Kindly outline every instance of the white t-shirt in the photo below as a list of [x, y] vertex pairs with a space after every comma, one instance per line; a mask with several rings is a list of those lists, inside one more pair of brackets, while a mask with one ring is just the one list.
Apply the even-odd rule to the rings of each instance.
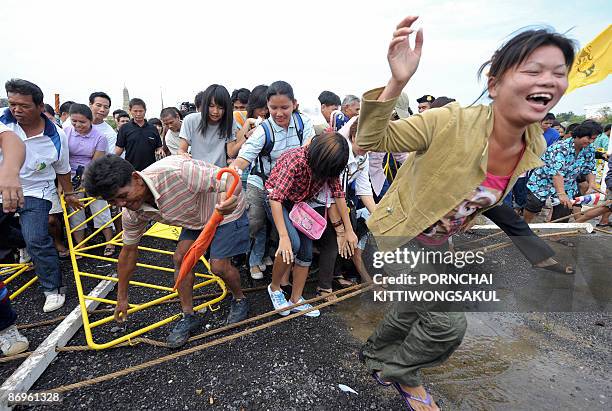
[[[20, 179], [22, 184], [24, 196], [29, 196], [49, 200], [57, 191], [54, 182], [56, 174], [66, 174], [70, 173], [69, 155], [67, 138], [63, 130], [49, 120], [45, 120], [45, 130], [41, 134], [28, 138], [23, 130], [14, 119], [5, 113], [0, 119], [0, 123], [4, 123], [8, 129], [16, 133], [24, 142], [26, 149], [26, 156], [24, 164], [20, 171]], [[4, 159], [0, 152], [0, 162]]]
[[180, 130], [179, 132], [175, 132], [169, 129], [168, 130], [165, 136], [165, 143], [169, 150], [172, 155], [177, 155], [178, 153], [180, 137], [179, 136]]
[[92, 128], [100, 132], [107, 138], [108, 142], [108, 146], [107, 153], [114, 153], [117, 139], [117, 134], [113, 128], [107, 123], [104, 121], [99, 124], [92, 124]]

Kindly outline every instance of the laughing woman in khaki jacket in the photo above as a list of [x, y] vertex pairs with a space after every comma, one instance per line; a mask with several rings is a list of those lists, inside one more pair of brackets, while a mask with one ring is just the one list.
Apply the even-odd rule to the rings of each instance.
[[[567, 86], [567, 73], [574, 59], [574, 44], [564, 36], [545, 30], [529, 30], [517, 34], [495, 52], [491, 60], [481, 67], [481, 72], [488, 66], [487, 90], [493, 104], [461, 107], [456, 103], [392, 122], [390, 116], [399, 95], [416, 71], [420, 60], [423, 42], [422, 29], [416, 32], [414, 47], [410, 46], [409, 39], [415, 32], [411, 27], [417, 17], [409, 16], [397, 26], [388, 49], [388, 60], [392, 75], [385, 88], [368, 91], [363, 97], [357, 142], [363, 149], [382, 152], [415, 152], [401, 168], [389, 190], [368, 222], [380, 250], [394, 250], [399, 247], [411, 249], [448, 250], [448, 239], [467, 225], [478, 214], [500, 203], [522, 173], [542, 165], [540, 158], [546, 147], [538, 122], [559, 102]], [[419, 374], [421, 368], [435, 366], [446, 360], [461, 343], [466, 327], [465, 314], [455, 312], [431, 312], [432, 305], [397, 303], [385, 316], [362, 350], [362, 357], [379, 383], [396, 387], [411, 410], [437, 410], [437, 406], [422, 385]], [[448, 272], [443, 264], [416, 267], [421, 272]], [[397, 264], [385, 267], [388, 273], [405, 271], [405, 267]]]

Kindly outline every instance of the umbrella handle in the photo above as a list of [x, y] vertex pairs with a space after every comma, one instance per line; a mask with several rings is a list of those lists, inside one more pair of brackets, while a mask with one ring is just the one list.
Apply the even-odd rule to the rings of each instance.
[[231, 186], [226, 190], [226, 194], [228, 198], [232, 196], [238, 184], [241, 180], [239, 175], [234, 168], [226, 167], [220, 169], [219, 170], [216, 176], [217, 180], [221, 180], [222, 175], [225, 173], [231, 173], [234, 178]]

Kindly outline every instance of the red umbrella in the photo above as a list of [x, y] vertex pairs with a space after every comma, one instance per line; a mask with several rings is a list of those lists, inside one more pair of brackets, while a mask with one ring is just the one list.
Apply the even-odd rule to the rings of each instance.
[[[210, 245], [219, 224], [223, 221], [224, 217], [219, 211], [215, 209], [212, 216], [198, 237], [186, 253], [181, 264], [179, 274], [174, 286], [175, 291], [190, 271], [191, 272], [199, 259]], [[223, 173], [231, 173], [234, 178], [231, 186], [226, 192], [228, 198], [232, 196], [236, 187], [240, 182], [240, 177], [236, 171], [232, 168], [221, 168], [218, 172], [216, 177], [219, 181]]]

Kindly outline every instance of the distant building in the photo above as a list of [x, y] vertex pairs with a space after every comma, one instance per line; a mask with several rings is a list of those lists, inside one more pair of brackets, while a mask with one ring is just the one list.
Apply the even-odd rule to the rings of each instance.
[[608, 102], [606, 103], [602, 103], [591, 105], [584, 106], [585, 115], [587, 119], [597, 119], [601, 117], [604, 113], [605, 109], [607, 108], [608, 113], [612, 112], [612, 102]]
[[128, 111], [129, 109], [129, 101], [130, 99], [128, 90], [126, 86], [124, 84], [123, 93], [123, 110]]

